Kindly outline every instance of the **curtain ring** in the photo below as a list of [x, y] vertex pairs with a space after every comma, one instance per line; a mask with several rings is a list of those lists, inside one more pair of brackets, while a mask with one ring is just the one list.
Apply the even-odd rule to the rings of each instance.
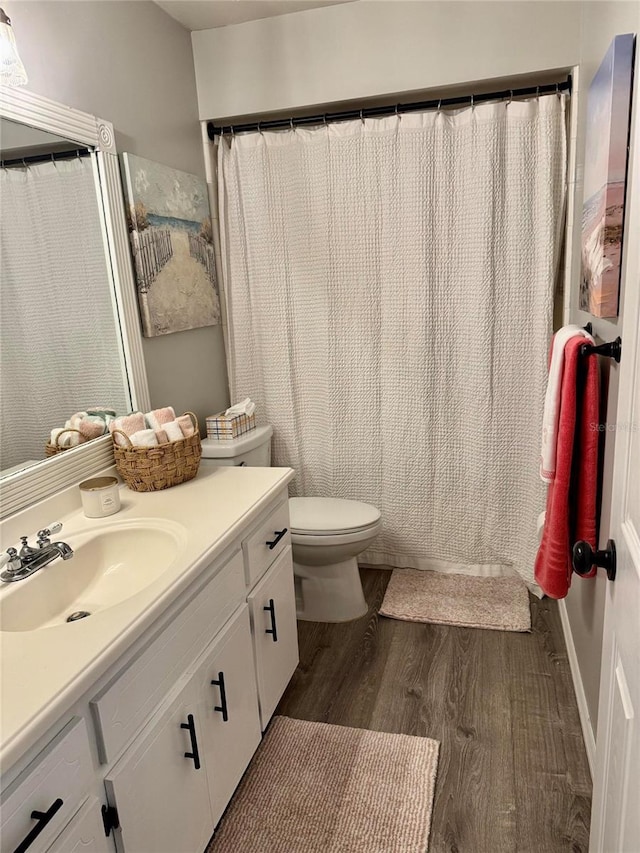
[[473, 111], [474, 107], [474, 96], [473, 94], [469, 97], [471, 97], [471, 108]]
[[510, 90], [510, 95], [509, 99], [508, 104], [511, 104], [513, 100], [513, 90]]
[[560, 83], [556, 82], [556, 88], [555, 92], [558, 97], [560, 97], [560, 93], [559, 84]]
[[290, 119], [290, 130], [294, 132], [295, 132], [295, 128], [293, 118], [292, 116]]
[[540, 87], [538, 86], [536, 86], [536, 97], [539, 101], [540, 91]]
[[363, 109], [360, 109], [359, 113], [360, 117], [360, 120], [363, 126], [365, 122], [363, 114]]
[[257, 127], [258, 131], [261, 136], [263, 135], [263, 132], [261, 126], [262, 122], [258, 122]]
[[439, 114], [441, 111], [442, 100], [441, 98], [438, 100], [437, 111]]

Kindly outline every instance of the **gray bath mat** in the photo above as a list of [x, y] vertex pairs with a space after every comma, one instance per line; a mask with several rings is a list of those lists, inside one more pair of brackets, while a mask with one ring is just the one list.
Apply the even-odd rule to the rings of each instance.
[[528, 592], [524, 583], [517, 577], [484, 577], [409, 569], [394, 569], [379, 612], [384, 616], [401, 620], [510, 631], [524, 632], [532, 630]]
[[439, 743], [427, 738], [385, 733], [275, 716], [206, 853], [371, 853], [375, 851], [401, 851], [405, 853], [424, 853], [427, 849], [438, 757]]

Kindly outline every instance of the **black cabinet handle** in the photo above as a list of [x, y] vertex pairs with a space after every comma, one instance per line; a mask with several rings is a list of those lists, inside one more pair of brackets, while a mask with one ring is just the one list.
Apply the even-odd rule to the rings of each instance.
[[228, 721], [228, 712], [224, 676], [224, 672], [218, 672], [218, 679], [211, 680], [211, 684], [220, 688], [220, 692], [221, 706], [214, 706], [214, 711], [222, 713], [222, 718], [224, 722]]
[[48, 824], [63, 805], [63, 800], [58, 797], [46, 812], [41, 812], [36, 810], [32, 811], [30, 817], [38, 822], [18, 846], [13, 853], [23, 853], [27, 850]]
[[282, 531], [274, 531], [275, 535], [275, 540], [265, 542], [271, 551], [275, 547], [288, 531], [285, 527]]
[[270, 599], [268, 605], [263, 607], [263, 610], [269, 612], [271, 617], [271, 628], [264, 629], [266, 634], [271, 634], [274, 642], [278, 642], [277, 632], [277, 628], [275, 610], [274, 600]]
[[195, 727], [194, 718], [192, 714], [188, 714], [187, 719], [187, 723], [181, 723], [180, 727], [189, 731], [191, 743], [192, 751], [184, 753], [184, 757], [187, 758], [193, 759], [196, 771], [200, 769], [200, 762]]

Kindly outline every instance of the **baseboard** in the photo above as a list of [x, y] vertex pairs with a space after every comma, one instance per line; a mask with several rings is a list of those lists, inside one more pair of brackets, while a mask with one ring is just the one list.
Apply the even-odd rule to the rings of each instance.
[[578, 661], [565, 601], [559, 600], [558, 605], [567, 651], [578, 708], [587, 756], [592, 779], [594, 775], [596, 746], [595, 737], [589, 712]]

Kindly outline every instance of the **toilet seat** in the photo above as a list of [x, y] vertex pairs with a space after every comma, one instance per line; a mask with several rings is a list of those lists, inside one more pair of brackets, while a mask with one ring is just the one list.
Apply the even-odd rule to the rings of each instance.
[[289, 499], [289, 505], [291, 532], [293, 536], [320, 538], [327, 537], [349, 536], [354, 538], [359, 534], [368, 534], [380, 524], [381, 512], [374, 506], [358, 501], [333, 498], [311, 497], [295, 497]]

